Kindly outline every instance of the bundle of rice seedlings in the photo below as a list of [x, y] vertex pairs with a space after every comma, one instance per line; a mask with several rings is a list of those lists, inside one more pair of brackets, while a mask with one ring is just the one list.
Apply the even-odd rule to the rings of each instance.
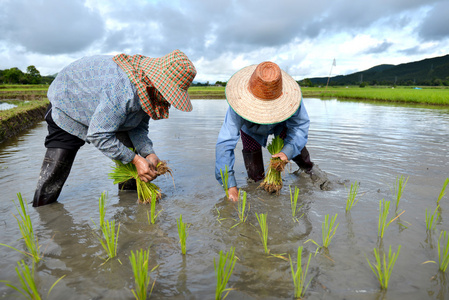
[[[160, 188], [152, 182], [145, 182], [140, 179], [138, 175], [137, 170], [134, 164], [130, 163], [124, 165], [121, 161], [115, 160], [113, 161], [117, 164], [113, 168], [113, 172], [109, 173], [109, 178], [114, 180], [114, 184], [122, 183], [131, 179], [135, 179], [136, 180], [138, 199], [139, 203], [151, 203], [151, 201], [154, 197], [157, 201], [161, 198]], [[158, 172], [163, 172], [164, 169], [171, 174], [171, 169], [165, 166]]]
[[[260, 185], [265, 190], [270, 193], [278, 193], [282, 189], [283, 185], [281, 174], [284, 170], [285, 166], [288, 162], [276, 157], [270, 159], [270, 163], [264, 179]], [[271, 143], [267, 147], [267, 148], [271, 155], [279, 153], [282, 149], [284, 145], [284, 141], [278, 135], [272, 139]]]

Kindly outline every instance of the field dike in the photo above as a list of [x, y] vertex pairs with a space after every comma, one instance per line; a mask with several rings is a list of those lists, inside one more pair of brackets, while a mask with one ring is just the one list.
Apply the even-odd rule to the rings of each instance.
[[29, 105], [20, 106], [16, 108], [11, 109], [7, 112], [0, 112], [0, 143], [7, 139], [17, 135], [41, 121], [44, 120], [45, 113], [49, 102], [47, 101], [34, 101]]

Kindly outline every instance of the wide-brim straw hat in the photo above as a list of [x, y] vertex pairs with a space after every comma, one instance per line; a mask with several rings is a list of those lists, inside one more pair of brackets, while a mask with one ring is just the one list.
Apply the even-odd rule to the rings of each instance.
[[284, 121], [291, 117], [298, 109], [302, 100], [301, 91], [299, 85], [290, 75], [280, 69], [278, 65], [272, 62], [264, 62], [257, 65], [253, 65], [243, 68], [232, 76], [228, 82], [225, 90], [227, 102], [236, 113], [243, 118], [254, 123], [261, 124], [272, 124]]

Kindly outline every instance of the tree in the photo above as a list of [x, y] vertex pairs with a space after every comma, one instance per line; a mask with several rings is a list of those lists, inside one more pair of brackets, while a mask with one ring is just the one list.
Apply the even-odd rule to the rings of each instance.
[[34, 65], [31, 65], [27, 67], [27, 76], [31, 84], [39, 84], [41, 81], [41, 77], [40, 73], [36, 68]]
[[18, 83], [22, 80], [24, 76], [23, 72], [16, 67], [10, 69], [4, 70], [3, 75], [4, 80], [8, 82], [9, 84]]

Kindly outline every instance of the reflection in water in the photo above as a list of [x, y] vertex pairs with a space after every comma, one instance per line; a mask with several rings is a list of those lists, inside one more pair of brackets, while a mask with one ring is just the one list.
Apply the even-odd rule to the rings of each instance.
[[[421, 264], [425, 261], [437, 259], [435, 236], [447, 226], [445, 219], [440, 219], [431, 238], [425, 228], [425, 208], [433, 208], [449, 168], [449, 110], [333, 100], [304, 99], [311, 121], [308, 149], [322, 175], [318, 180], [300, 172], [293, 165], [283, 177], [285, 185], [279, 196], [269, 195], [257, 188], [258, 184], [247, 182], [239, 143], [236, 150], [236, 177], [238, 185], [247, 192], [250, 209], [247, 221], [231, 229], [238, 218], [235, 205], [224, 200], [224, 192], [214, 178], [215, 142], [227, 108], [226, 100], [195, 100], [192, 114], [171, 110], [169, 120], [150, 121], [150, 133], [157, 155], [169, 163], [174, 172], [174, 187], [171, 178], [158, 178], [157, 183], [165, 195], [156, 208], [162, 211], [154, 225], [147, 224], [148, 206], [136, 204], [136, 193], [119, 191], [108, 178], [113, 163], [89, 144], [81, 148], [58, 203], [34, 209], [29, 207], [30, 215], [41, 244], [45, 249], [45, 259], [37, 267], [37, 274], [45, 288], [62, 275], [67, 275], [53, 290], [51, 297], [57, 299], [132, 299], [133, 276], [128, 257], [131, 250], [150, 249], [150, 269], [158, 265], [151, 277], [156, 280], [152, 299], [211, 299], [215, 293], [214, 257], [233, 246], [239, 259], [229, 283], [235, 290], [230, 292], [229, 299], [291, 299], [293, 294], [289, 262], [282, 259], [264, 254], [255, 213], [266, 213], [269, 230], [268, 245], [271, 253], [295, 256], [298, 246], [304, 246], [307, 255], [317, 248], [311, 243], [303, 244], [308, 239], [321, 241], [321, 224], [326, 214], [338, 215], [337, 221], [340, 225], [327, 251], [313, 256], [309, 272], [312, 281], [307, 294], [307, 299], [383, 299], [421, 299], [430, 298], [443, 299], [448, 297], [447, 277], [437, 272], [436, 264]], [[23, 134], [0, 145], [0, 182], [2, 189], [0, 200], [0, 242], [20, 248], [17, 225], [11, 213], [15, 211], [12, 201], [20, 191], [26, 199], [32, 199], [45, 149], [42, 144], [46, 133], [45, 123], [41, 123]], [[398, 175], [410, 176], [401, 201], [401, 224], [397, 220], [387, 229], [381, 246], [385, 249], [402, 247], [391, 278], [388, 293], [381, 292], [378, 283], [366, 261], [366, 257], [372, 258], [372, 250], [377, 246], [378, 204], [381, 199], [392, 200], [391, 186]], [[106, 218], [121, 223], [117, 258], [103, 264], [103, 249], [94, 234], [93, 220], [98, 220], [98, 199], [104, 190], [108, 193]], [[16, 280], [14, 268], [21, 255], [3, 249], [0, 253], [0, 280]], [[364, 195], [350, 213], [345, 215], [347, 193], [344, 184], [355, 181], [360, 182], [360, 191]], [[181, 213], [186, 222], [190, 223], [186, 257], [180, 253], [176, 221]], [[289, 186], [300, 188], [301, 219], [296, 223], [291, 216]], [[14, 298], [17, 293], [0, 283], [0, 298]], [[449, 201], [444, 197], [440, 203], [442, 215], [449, 210]], [[270, 157], [264, 149], [265, 161]]]

